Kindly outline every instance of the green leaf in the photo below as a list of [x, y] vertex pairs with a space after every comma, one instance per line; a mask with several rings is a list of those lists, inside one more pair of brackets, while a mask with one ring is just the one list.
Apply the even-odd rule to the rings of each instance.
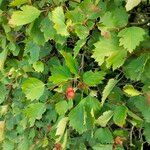
[[[150, 59], [149, 59], [146, 64], [144, 68], [144, 71], [141, 77], [141, 81], [145, 84], [146, 87], [147, 85], [147, 93], [150, 89], [150, 78], [149, 73], [150, 75], [150, 68], [149, 70], [150, 66]], [[150, 58], [150, 57], [149, 56], [149, 58]], [[146, 88], [145, 89], [146, 91]]]
[[80, 50], [84, 45], [86, 43], [86, 39], [81, 39], [77, 41], [76, 45], [73, 50], [74, 52], [74, 58], [77, 56]]
[[75, 108], [71, 110], [68, 117], [69, 117], [69, 123], [71, 127], [81, 134], [82, 133], [87, 130], [86, 123], [85, 124], [86, 115], [85, 108], [83, 104], [81, 103], [79, 104], [75, 107]]
[[43, 33], [40, 28], [40, 25], [38, 24], [41, 24], [42, 18], [39, 18], [35, 20], [34, 23], [31, 24], [29, 30], [29, 34], [31, 38], [37, 45], [41, 45], [44, 46], [45, 42], [44, 34]]
[[5, 85], [0, 82], [0, 104], [3, 103], [7, 96], [7, 91]]
[[10, 51], [14, 56], [18, 56], [19, 52], [20, 51], [19, 46], [12, 42], [11, 41], [8, 45], [8, 48]]
[[127, 95], [132, 96], [137, 96], [143, 94], [137, 90], [131, 85], [125, 85], [123, 88], [123, 90]]
[[6, 61], [7, 55], [8, 50], [6, 49], [4, 50], [0, 53], [0, 71], [2, 71], [3, 70], [5, 61]]
[[59, 138], [55, 140], [58, 142], [60, 141], [65, 131], [68, 120], [68, 117], [65, 117], [61, 119], [58, 123], [56, 132], [56, 136], [59, 136]]
[[107, 65], [107, 68], [110, 68], [111, 65], [114, 71], [116, 69], [123, 65], [126, 59], [127, 55], [127, 51], [122, 49], [121, 51], [118, 51], [110, 56], [106, 61]]
[[45, 104], [41, 103], [33, 103], [29, 105], [27, 106], [29, 107], [25, 108], [24, 112], [26, 117], [28, 118], [30, 123], [30, 127], [32, 127], [34, 124], [36, 119], [39, 120], [42, 118], [42, 114], [46, 111], [46, 107]]
[[84, 103], [87, 109], [88, 108], [90, 109], [88, 110], [93, 110], [95, 112], [99, 110], [100, 110], [101, 106], [100, 108], [100, 103], [97, 98], [90, 96], [88, 96], [82, 100], [82, 103]]
[[95, 46], [94, 52], [92, 56], [99, 65], [100, 67], [106, 60], [106, 65], [109, 69], [112, 65], [114, 70], [118, 68], [123, 65], [124, 62], [126, 58], [127, 53], [126, 50], [125, 50], [121, 47], [119, 47], [119, 42], [117, 37], [115, 36], [117, 35], [113, 35], [111, 38], [105, 39], [107, 38], [101, 38], [97, 43], [96, 42], [94, 46]]
[[115, 52], [106, 60], [107, 66], [107, 68], [110, 68], [112, 65], [113, 70], [117, 69], [118, 68], [123, 65], [126, 59], [127, 55], [127, 51], [123, 49], [121, 50], [120, 48], [120, 51]]
[[1, 5], [3, 1], [4, 0], [0, 0], [0, 7]]
[[144, 37], [145, 33], [144, 29], [143, 29], [139, 27], [130, 27], [126, 28], [120, 31], [118, 35], [119, 38], [120, 36], [120, 46], [122, 46], [130, 52], [130, 53], [134, 51], [132, 50], [135, 50], [136, 47], [139, 46], [140, 42], [144, 40]]
[[78, 73], [78, 68], [76, 60], [73, 58], [71, 54], [64, 51], [61, 52], [61, 53], [65, 59], [66, 64], [67, 66], [73, 74], [77, 75]]
[[3, 150], [14, 150], [14, 142], [13, 142], [9, 140], [5, 140], [3, 143]]
[[150, 56], [146, 54], [143, 54], [137, 58], [133, 59], [130, 60], [129, 63], [124, 66], [125, 73], [126, 77], [130, 78], [132, 80], [139, 81], [142, 77], [143, 73], [145, 69], [145, 67], [147, 63], [147, 62], [150, 58]]
[[99, 110], [100, 110], [100, 103], [96, 98], [89, 96], [85, 97], [87, 98], [82, 99], [78, 105], [70, 111], [69, 116], [69, 123], [71, 127], [81, 134], [82, 133], [86, 131], [87, 129], [91, 129], [94, 125], [94, 113]]
[[127, 0], [126, 6], [125, 7], [127, 11], [130, 11], [131, 10], [139, 4], [140, 4], [141, 0]]
[[98, 40], [97, 44], [96, 42], [94, 46], [95, 46], [94, 52], [92, 56], [95, 60], [96, 61], [97, 61], [100, 66], [101, 66], [105, 59], [105, 57], [109, 57], [110, 56], [115, 52], [117, 51], [118, 47], [118, 42], [117, 38], [108, 38], [110, 39], [101, 38], [99, 42]]
[[[78, 24], [76, 24], [75, 27], [75, 32], [80, 39], [85, 39], [89, 34], [89, 29], [86, 27], [82, 25]], [[82, 32], [81, 33], [81, 31], [82, 31]]]
[[18, 6], [29, 2], [31, 0], [13, 0], [10, 4], [10, 6]]
[[109, 102], [114, 104], [115, 103], [120, 103], [122, 100], [123, 93], [121, 89], [118, 87], [114, 87], [114, 89], [113, 89], [108, 97]]
[[146, 140], [150, 145], [150, 123], [145, 123], [144, 126], [144, 135], [146, 139]]
[[62, 101], [58, 102], [55, 106], [56, 111], [59, 115], [63, 115], [67, 112], [68, 108], [68, 103], [65, 101]]
[[134, 119], [141, 123], [143, 122], [143, 119], [139, 117], [139, 116], [132, 112], [133, 111], [128, 110], [128, 115]]
[[33, 62], [33, 67], [36, 72], [43, 72], [44, 70], [44, 66], [43, 62], [39, 61], [38, 61], [34, 63]]
[[134, 101], [133, 102], [136, 107], [142, 114], [142, 116], [143, 116], [145, 121], [149, 123], [150, 123], [150, 116], [149, 118], [150, 114], [150, 108], [145, 97], [141, 96], [138, 96], [130, 98], [130, 101]]
[[121, 127], [123, 127], [123, 125], [124, 125], [126, 121], [125, 122], [127, 115], [127, 111], [128, 111], [127, 107], [122, 105], [123, 106], [116, 106], [114, 113], [113, 119], [115, 124]]
[[105, 111], [95, 122], [96, 124], [102, 126], [102, 127], [106, 127], [107, 124], [112, 117], [113, 115], [113, 111], [109, 110], [107, 111]]
[[40, 51], [40, 47], [36, 44], [32, 42], [28, 42], [26, 45], [24, 53], [24, 56], [28, 54], [29, 53], [30, 54], [29, 63], [32, 64], [39, 60]]
[[9, 24], [13, 26], [18, 26], [27, 24], [32, 22], [37, 18], [38, 18], [41, 12], [42, 11], [40, 11], [36, 8], [32, 6], [26, 5], [24, 6], [22, 6], [21, 9], [23, 11], [14, 11], [12, 15], [10, 21], [9, 19]]
[[53, 67], [51, 67], [50, 71], [51, 69], [51, 74], [52, 74], [49, 78], [49, 80], [53, 82], [55, 84], [56, 84], [67, 81], [72, 78], [71, 75], [70, 70], [65, 66], [58, 65], [58, 66], [54, 65]]
[[108, 128], [100, 128], [96, 130], [94, 137], [96, 139], [101, 143], [104, 144], [108, 144], [113, 143], [113, 138], [112, 134]]
[[113, 145], [108, 144], [108, 145], [97, 144], [92, 147], [93, 149], [94, 150], [112, 150], [113, 149]]
[[24, 135], [18, 145], [18, 149], [21, 150], [28, 150], [29, 148], [29, 141], [27, 136], [25, 135]]
[[113, 89], [117, 83], [118, 81], [114, 79], [110, 79], [104, 89], [102, 95], [102, 100], [101, 101], [102, 107], [105, 101], [109, 95], [110, 93]]
[[33, 100], [38, 99], [43, 95], [44, 91], [44, 83], [38, 79], [34, 78], [28, 78], [27, 80], [23, 82], [22, 87], [22, 89], [25, 94], [27, 98], [28, 99]]
[[95, 86], [102, 83], [102, 80], [104, 80], [104, 77], [106, 73], [102, 71], [92, 72], [93, 71], [88, 71], [84, 73], [83, 76], [83, 82], [87, 84], [89, 86]]
[[69, 34], [67, 30], [67, 28], [65, 24], [65, 18], [63, 10], [64, 9], [60, 6], [61, 7], [56, 7], [52, 12], [52, 20], [54, 24], [54, 28], [56, 29], [57, 33], [63, 36], [68, 36]]
[[49, 40], [54, 39], [56, 32], [56, 31], [53, 27], [53, 22], [51, 20], [51, 13], [49, 13], [47, 17], [44, 18], [41, 22], [41, 30], [44, 34], [45, 41], [47, 42]]
[[[126, 26], [128, 22], [128, 15], [125, 10], [124, 8], [115, 8], [115, 9], [110, 12], [111, 11], [107, 11], [106, 14], [105, 12], [101, 19], [102, 23], [103, 26], [107, 29], [120, 28]], [[101, 29], [101, 24], [100, 27]]]

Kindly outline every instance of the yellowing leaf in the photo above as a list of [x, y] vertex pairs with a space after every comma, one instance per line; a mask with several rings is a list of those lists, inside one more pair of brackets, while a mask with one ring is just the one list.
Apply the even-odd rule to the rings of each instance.
[[21, 9], [23, 11], [17, 11], [13, 12], [13, 13], [10, 20], [9, 19], [9, 24], [12, 26], [19, 26], [27, 24], [32, 22], [37, 18], [38, 18], [41, 12], [42, 11], [40, 11], [36, 8], [32, 6], [26, 5], [24, 6], [22, 6]]
[[26, 3], [30, 1], [31, 0], [13, 0], [10, 4], [10, 6], [18, 6]]
[[101, 103], [103, 107], [103, 105], [104, 103], [107, 98], [112, 90], [114, 88], [118, 81], [114, 79], [110, 79], [104, 89], [103, 92]]
[[137, 90], [131, 85], [127, 85], [123, 87], [123, 91], [130, 96], [137, 96], [143, 94]]
[[4, 121], [0, 121], [0, 142], [3, 141], [4, 137], [4, 132], [5, 122]]
[[8, 110], [8, 105], [2, 105], [4, 106], [0, 106], [0, 114], [1, 116], [6, 114]]
[[126, 6], [125, 7], [127, 11], [130, 11], [131, 10], [138, 5], [141, 1], [142, 0], [127, 0]]
[[38, 62], [33, 63], [33, 67], [35, 70], [35, 71], [39, 72], [43, 72], [44, 70], [44, 63], [40, 61], [36, 61]]
[[64, 14], [63, 9], [62, 7], [59, 7], [55, 8], [52, 12], [52, 20], [54, 24], [54, 28], [56, 29], [57, 33], [63, 36], [68, 36], [69, 34], [67, 30], [67, 28], [65, 24], [65, 18]]
[[103, 127], [107, 127], [106, 126], [108, 122], [111, 118], [113, 116], [113, 112], [110, 110], [106, 111], [94, 122], [97, 124]]
[[57, 126], [56, 135], [60, 137], [56, 140], [59, 141], [63, 135], [68, 121], [68, 117], [63, 117], [65, 118], [62, 118], [59, 122]]

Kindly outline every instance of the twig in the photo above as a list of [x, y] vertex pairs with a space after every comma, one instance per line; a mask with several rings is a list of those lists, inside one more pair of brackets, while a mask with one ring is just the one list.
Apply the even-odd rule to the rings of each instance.
[[134, 128], [134, 126], [132, 126], [130, 133], [130, 146], [133, 146], [132, 139], [132, 135]]
[[148, 22], [149, 24], [150, 19], [147, 20], [143, 22], [137, 23], [132, 22], [134, 23], [130, 23], [130, 25], [138, 26], [142, 26], [147, 24]]
[[79, 69], [79, 73], [80, 72], [83, 70], [84, 66], [84, 54], [85, 56], [84, 52], [82, 55], [81, 66]]

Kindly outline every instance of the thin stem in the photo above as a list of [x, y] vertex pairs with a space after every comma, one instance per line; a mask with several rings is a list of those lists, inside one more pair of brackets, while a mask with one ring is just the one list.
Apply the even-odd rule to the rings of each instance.
[[130, 133], [130, 146], [133, 146], [132, 139], [132, 135], [134, 128], [134, 126], [132, 126]]

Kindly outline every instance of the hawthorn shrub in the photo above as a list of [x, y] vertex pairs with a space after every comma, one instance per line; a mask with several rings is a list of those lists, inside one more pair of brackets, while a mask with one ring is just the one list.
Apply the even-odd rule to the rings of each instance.
[[0, 0], [0, 105], [0, 113], [1, 117], [0, 124], [0, 149], [5, 150], [109, 150], [141, 150], [150, 143], [150, 27], [150, 9], [149, 0]]

